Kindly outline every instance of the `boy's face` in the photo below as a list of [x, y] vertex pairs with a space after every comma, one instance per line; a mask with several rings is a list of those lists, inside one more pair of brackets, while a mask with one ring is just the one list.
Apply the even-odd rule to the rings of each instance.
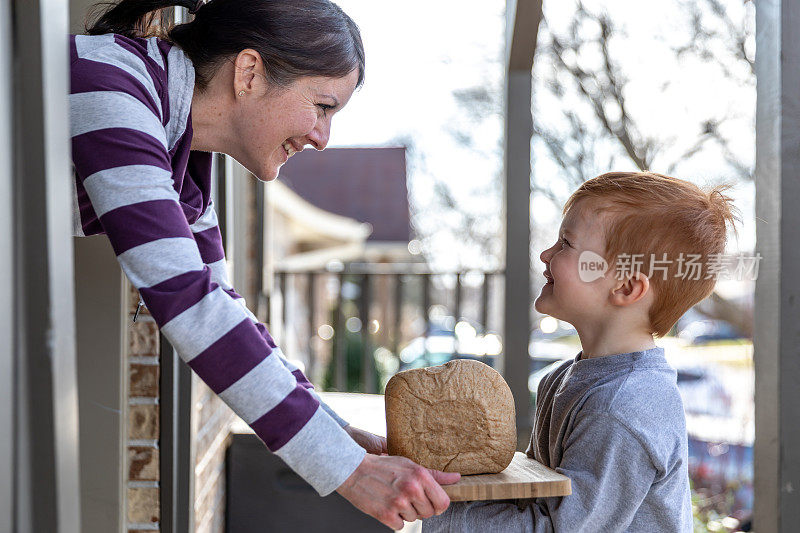
[[592, 252], [604, 257], [605, 253], [605, 235], [604, 218], [584, 200], [580, 200], [566, 214], [559, 229], [558, 240], [554, 245], [541, 253], [540, 258], [545, 265], [544, 275], [549, 280], [534, 303], [537, 311], [571, 323], [577, 328], [586, 323], [595, 322], [602, 317], [614, 284], [613, 276], [600, 277], [592, 281], [582, 281], [579, 271], [579, 258], [583, 252]]

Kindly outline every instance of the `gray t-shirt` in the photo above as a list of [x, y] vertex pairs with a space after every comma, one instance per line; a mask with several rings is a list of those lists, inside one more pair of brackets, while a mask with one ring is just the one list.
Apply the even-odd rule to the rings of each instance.
[[676, 371], [665, 361], [663, 348], [657, 347], [644, 351], [585, 359], [579, 354], [550, 373], [539, 385], [534, 430], [526, 454], [572, 479], [572, 495], [564, 497], [452, 503], [444, 514], [423, 521], [423, 533], [454, 532], [590, 532], [594, 531], [691, 532], [693, 524], [688, 473], [688, 444], [683, 406], [676, 383]]

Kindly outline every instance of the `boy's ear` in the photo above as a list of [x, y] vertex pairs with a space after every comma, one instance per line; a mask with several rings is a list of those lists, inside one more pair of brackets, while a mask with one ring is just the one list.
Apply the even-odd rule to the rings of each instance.
[[612, 289], [610, 296], [610, 302], [612, 305], [623, 306], [630, 305], [640, 300], [646, 296], [649, 291], [649, 278], [644, 274], [640, 272], [633, 272], [624, 279], [618, 280]]

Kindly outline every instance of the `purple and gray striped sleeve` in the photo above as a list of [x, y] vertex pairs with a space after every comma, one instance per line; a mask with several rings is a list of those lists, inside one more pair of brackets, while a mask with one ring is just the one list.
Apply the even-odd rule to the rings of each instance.
[[[306, 377], [283, 357], [263, 325], [258, 322], [228, 282], [218, 225], [212, 204], [192, 225], [186, 218], [173, 182], [171, 128], [177, 106], [172, 94], [166, 107], [167, 78], [158, 76], [158, 58], [135, 54], [111, 35], [72, 39], [70, 112], [73, 158], [79, 195], [84, 193], [102, 230], [106, 233], [126, 275], [139, 292], [158, 325], [185, 362], [249, 424], [266, 445], [324, 496], [332, 492], [357, 468], [366, 453], [342, 430], [343, 421], [319, 401]], [[172, 68], [173, 61], [189, 61], [174, 47], [164, 62]], [[193, 88], [193, 69], [189, 81]]]
[[255, 323], [259, 332], [272, 350], [273, 354], [279, 357], [284, 365], [292, 372], [298, 383], [307, 389], [320, 403], [321, 407], [343, 427], [347, 426], [348, 422], [341, 418], [337, 413], [321, 400], [314, 390], [314, 387], [299, 368], [286, 359], [280, 348], [275, 343], [264, 324], [259, 323], [256, 317], [246, 306], [244, 299], [234, 291], [228, 277], [227, 268], [217, 216], [212, 202], [200, 218], [190, 226], [198, 246], [202, 260], [210, 268], [212, 281], [217, 284], [232, 298], [241, 305], [248, 317]]

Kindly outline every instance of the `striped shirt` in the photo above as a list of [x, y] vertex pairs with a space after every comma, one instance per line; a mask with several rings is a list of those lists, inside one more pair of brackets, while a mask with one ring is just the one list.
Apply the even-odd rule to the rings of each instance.
[[74, 232], [77, 236], [106, 234], [124, 272], [139, 293], [159, 327], [184, 361], [250, 426], [272, 452], [277, 454], [323, 496], [332, 492], [360, 465], [365, 453], [341, 427], [347, 424], [322, 402], [302, 372], [287, 361], [265, 328], [253, 315], [228, 281], [220, 232], [211, 196], [211, 154], [190, 151], [192, 135], [191, 105], [194, 88], [194, 68], [181, 49], [157, 38], [135, 39], [110, 34], [97, 36], [70, 36], [71, 72], [70, 119], [74, 170]]

